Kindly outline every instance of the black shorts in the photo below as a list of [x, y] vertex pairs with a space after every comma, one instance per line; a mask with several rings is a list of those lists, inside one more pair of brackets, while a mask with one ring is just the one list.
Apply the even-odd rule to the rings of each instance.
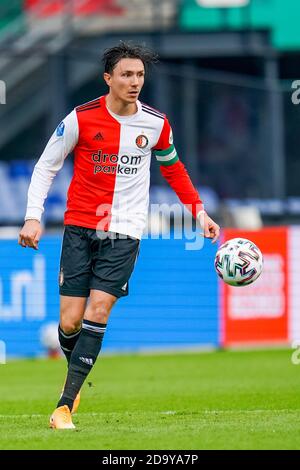
[[59, 279], [59, 290], [61, 295], [81, 297], [88, 297], [90, 294], [90, 289], [100, 290], [119, 297], [128, 295], [128, 282], [133, 270], [139, 251], [140, 240], [131, 237], [108, 232], [96, 232], [96, 230], [72, 225], [67, 225], [64, 232], [61, 255]]

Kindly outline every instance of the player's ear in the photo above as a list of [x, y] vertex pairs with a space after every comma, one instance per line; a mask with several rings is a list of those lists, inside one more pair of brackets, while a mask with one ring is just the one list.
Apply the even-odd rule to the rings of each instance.
[[111, 76], [109, 73], [105, 72], [103, 75], [104, 80], [108, 86], [110, 86]]

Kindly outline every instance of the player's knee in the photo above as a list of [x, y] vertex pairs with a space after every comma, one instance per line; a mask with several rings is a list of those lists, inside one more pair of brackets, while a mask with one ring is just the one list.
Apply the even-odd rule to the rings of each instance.
[[61, 319], [60, 324], [60, 326], [62, 330], [65, 334], [71, 334], [77, 331], [81, 328], [81, 322], [76, 321], [73, 319]]
[[98, 323], [102, 323], [107, 324], [108, 320], [110, 314], [111, 308], [110, 306], [106, 305], [102, 302], [93, 302], [91, 306], [90, 315], [92, 317], [91, 320]]

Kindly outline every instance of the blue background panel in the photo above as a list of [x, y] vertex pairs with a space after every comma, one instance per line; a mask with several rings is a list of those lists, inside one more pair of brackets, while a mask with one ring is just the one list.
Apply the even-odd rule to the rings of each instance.
[[[108, 329], [103, 344], [103, 349], [109, 351], [135, 351], [147, 349], [155, 349], [193, 347], [218, 344], [218, 283], [213, 264], [216, 247], [206, 240], [202, 250], [196, 251], [185, 250], [185, 240], [144, 239], [141, 243], [141, 250], [135, 270], [130, 281], [129, 296], [119, 300], [112, 312]], [[49, 322], [58, 322], [59, 313], [58, 277], [61, 237], [45, 236], [40, 243], [39, 251], [21, 248], [14, 240], [2, 240], [0, 247], [0, 340], [5, 341], [8, 356], [34, 356], [42, 354], [44, 350], [40, 342], [40, 329]]]

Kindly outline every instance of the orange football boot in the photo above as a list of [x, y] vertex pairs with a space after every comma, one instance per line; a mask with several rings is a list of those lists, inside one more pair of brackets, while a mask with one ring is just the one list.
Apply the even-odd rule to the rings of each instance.
[[75, 427], [72, 421], [72, 418], [71, 413], [68, 406], [64, 405], [57, 408], [56, 408], [50, 418], [50, 427], [53, 429], [75, 429]]
[[76, 413], [77, 410], [79, 406], [80, 402], [80, 391], [79, 391], [73, 403], [73, 406], [71, 412], [72, 414]]

